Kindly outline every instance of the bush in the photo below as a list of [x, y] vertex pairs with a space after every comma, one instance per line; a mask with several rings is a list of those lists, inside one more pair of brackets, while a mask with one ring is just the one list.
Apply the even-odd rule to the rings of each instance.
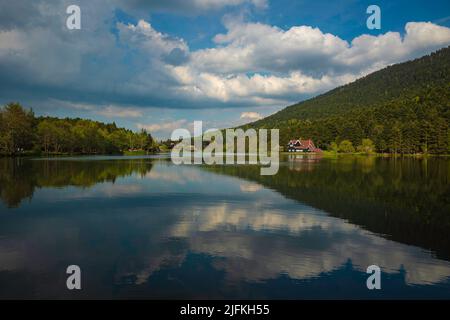
[[355, 152], [355, 148], [353, 146], [352, 142], [348, 140], [343, 140], [339, 145], [339, 152], [344, 153], [351, 153]]
[[362, 139], [362, 143], [357, 148], [358, 152], [367, 153], [365, 154], [370, 154], [374, 152], [375, 148], [373, 141], [370, 139]]

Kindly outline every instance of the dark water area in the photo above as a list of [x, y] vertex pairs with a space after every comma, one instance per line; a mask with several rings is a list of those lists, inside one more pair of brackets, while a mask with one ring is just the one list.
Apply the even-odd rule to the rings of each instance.
[[[163, 298], [292, 299], [315, 298], [450, 298], [450, 160], [446, 158], [417, 159], [413, 158], [343, 157], [332, 159], [293, 155], [282, 158], [278, 175], [261, 177], [258, 166], [242, 165], [202, 166], [175, 166], [166, 156], [126, 157], [91, 157], [48, 159], [0, 159], [0, 298], [135, 298], [142, 299]], [[66, 287], [66, 267], [75, 264], [82, 269], [82, 291], [69, 291]], [[368, 290], [366, 268], [374, 263], [382, 269], [382, 290]]]

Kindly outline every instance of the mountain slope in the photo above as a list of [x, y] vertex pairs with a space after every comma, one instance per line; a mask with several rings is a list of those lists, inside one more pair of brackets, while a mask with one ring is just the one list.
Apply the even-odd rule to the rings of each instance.
[[281, 145], [285, 143], [291, 138], [313, 138], [321, 148], [327, 148], [331, 142], [348, 139], [355, 145], [359, 144], [364, 137], [374, 140], [377, 151], [389, 152], [413, 153], [418, 152], [445, 153], [449, 152], [450, 88], [450, 46], [431, 54], [415, 60], [391, 66], [362, 78], [352, 83], [337, 88], [319, 96], [288, 107], [268, 117], [244, 126], [258, 128], [280, 128]]

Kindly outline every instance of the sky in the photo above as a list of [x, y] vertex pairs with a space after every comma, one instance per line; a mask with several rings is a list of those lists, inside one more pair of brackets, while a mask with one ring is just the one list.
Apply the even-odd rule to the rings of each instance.
[[[191, 128], [194, 120], [203, 122], [204, 128], [227, 128], [260, 119], [289, 105], [312, 97], [392, 64], [416, 58], [450, 45], [450, 0], [372, 1], [344, 0], [339, 1], [267, 0], [77, 0], [60, 1], [44, 0], [0, 0], [0, 104], [16, 101], [40, 115], [87, 118], [116, 124], [135, 130], [146, 129], [159, 139], [168, 138], [176, 128]], [[68, 30], [66, 7], [74, 4], [81, 8], [81, 30]], [[368, 30], [366, 8], [373, 3], [381, 8], [381, 29]]]

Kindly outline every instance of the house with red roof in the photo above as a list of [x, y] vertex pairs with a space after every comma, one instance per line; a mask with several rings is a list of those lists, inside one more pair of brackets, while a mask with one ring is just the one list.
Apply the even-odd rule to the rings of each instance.
[[296, 140], [290, 140], [287, 147], [289, 153], [290, 152], [314, 152], [318, 153], [323, 151], [321, 149], [316, 147], [311, 139], [303, 140], [300, 139]]

